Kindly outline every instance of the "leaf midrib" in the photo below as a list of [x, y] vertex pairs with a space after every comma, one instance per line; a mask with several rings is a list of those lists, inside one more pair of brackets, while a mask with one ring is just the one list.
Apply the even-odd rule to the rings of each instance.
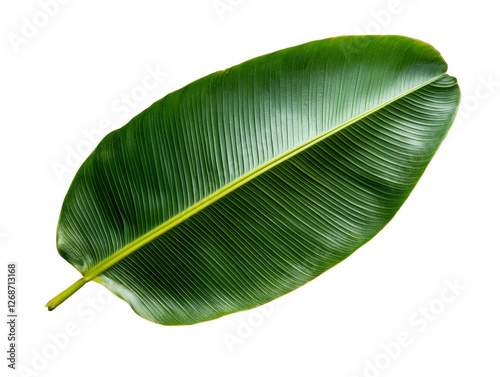
[[90, 281], [135, 251], [168, 231], [236, 189], [283, 162], [323, 140], [331, 136], [342, 129], [372, 114], [390, 104], [428, 85], [437, 80], [446, 74], [446, 71], [440, 75], [409, 90], [340, 125], [277, 157], [269, 161], [216, 191], [202, 200], [173, 217], [114, 253], [94, 267], [83, 274], [84, 281]]

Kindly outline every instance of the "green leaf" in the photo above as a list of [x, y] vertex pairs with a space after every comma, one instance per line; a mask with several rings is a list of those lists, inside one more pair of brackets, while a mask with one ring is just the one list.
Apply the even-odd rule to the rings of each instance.
[[303, 285], [341, 261], [377, 234], [393, 217], [413, 189], [449, 129], [456, 113], [460, 94], [455, 79], [445, 74], [447, 65], [433, 46], [402, 36], [347, 36], [316, 41], [262, 56], [198, 80], [162, 98], [123, 127], [107, 135], [79, 169], [63, 203], [58, 226], [57, 247], [60, 255], [80, 271], [84, 277], [47, 304], [51, 310], [91, 279], [98, 282], [129, 303], [136, 313], [151, 321], [169, 325], [192, 324], [261, 305]]

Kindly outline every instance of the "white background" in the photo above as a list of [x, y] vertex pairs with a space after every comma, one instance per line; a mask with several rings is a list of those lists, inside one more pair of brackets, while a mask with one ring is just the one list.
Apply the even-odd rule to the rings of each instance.
[[[1, 179], [0, 212], [0, 312], [6, 312], [6, 265], [10, 260], [18, 262], [18, 369], [23, 365], [24, 373], [9, 370], [4, 356], [0, 357], [0, 375], [65, 376], [143, 375], [184, 376], [420, 376], [498, 376], [500, 347], [499, 201], [499, 134], [500, 62], [498, 10], [494, 1], [381, 0], [373, 1], [266, 1], [262, 0], [134, 1], [69, 1], [44, 11], [40, 1], [3, 1], [0, 12]], [[462, 90], [461, 111], [454, 126], [406, 204], [383, 231], [344, 262], [303, 287], [266, 306], [193, 326], [169, 327], [154, 324], [135, 315], [128, 305], [94, 282], [87, 285], [56, 310], [49, 313], [44, 306], [47, 301], [79, 278], [79, 273], [59, 256], [55, 247], [56, 224], [63, 199], [77, 168], [103, 133], [98, 128], [116, 129], [156, 100], [198, 78], [257, 56], [309, 41], [346, 34], [401, 34], [429, 42], [439, 50], [449, 65], [449, 73], [457, 77]], [[1, 355], [7, 355], [7, 325], [0, 332]], [[408, 338], [402, 347], [393, 345], [402, 332]], [[449, 284], [458, 284], [455, 293], [446, 290]], [[130, 96], [133, 102], [125, 106], [124, 96]], [[425, 318], [422, 310], [429, 310], [431, 317]]]

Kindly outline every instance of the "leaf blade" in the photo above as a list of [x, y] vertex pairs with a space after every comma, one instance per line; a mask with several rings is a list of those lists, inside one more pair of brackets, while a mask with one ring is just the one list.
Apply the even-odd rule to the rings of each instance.
[[[347, 40], [354, 41], [357, 37], [340, 39], [319, 41], [267, 55], [197, 81], [157, 102], [119, 131], [102, 142], [75, 178], [77, 188], [85, 187], [82, 182], [99, 183], [96, 187], [105, 187], [105, 195], [87, 191], [80, 197], [69, 197], [69, 203], [88, 208], [97, 208], [98, 215], [75, 236], [68, 237], [63, 231], [77, 227], [83, 216], [69, 221], [71, 227], [59, 225], [58, 248], [62, 255], [88, 278], [101, 282], [129, 303], [139, 315], [163, 324], [185, 324], [198, 322], [259, 305], [300, 286], [343, 259], [332, 259], [332, 244], [342, 250], [342, 241], [350, 247], [339, 254], [347, 256], [378, 232], [392, 217], [402, 203], [388, 209], [380, 205], [387, 213], [381, 223], [368, 234], [358, 234], [357, 244], [348, 234], [356, 229], [364, 211], [378, 213], [365, 202], [361, 207], [343, 205], [325, 221], [338, 232], [320, 242], [305, 234], [301, 234], [300, 245], [315, 245], [313, 255], [322, 255], [316, 262], [321, 268], [309, 266], [303, 257], [276, 237], [270, 239], [257, 224], [247, 222], [252, 218], [249, 207], [242, 218], [231, 212], [231, 206], [242, 207], [249, 201], [263, 213], [272, 209], [260, 206], [259, 201], [268, 200], [268, 206], [290, 210], [278, 195], [254, 185], [286, 164], [282, 157], [296, 149], [304, 156], [313, 149], [314, 143], [302, 149], [300, 142], [318, 139], [318, 145], [336, 134], [334, 126], [346, 118], [349, 125], [366, 118], [376, 125], [399, 114], [400, 123], [396, 132], [382, 134], [375, 128], [351, 136], [367, 144], [377, 133], [378, 153], [367, 155], [351, 148], [347, 153], [344, 139], [335, 158], [342, 159], [344, 168], [371, 160], [371, 168], [385, 165], [385, 170], [374, 176], [366, 169], [352, 168], [350, 180], [369, 181], [357, 195], [373, 197], [373, 188], [396, 189], [380, 182], [381, 176], [398, 181], [404, 174], [383, 161], [401, 158], [393, 148], [417, 142], [424, 132], [414, 125], [410, 132], [404, 128], [405, 116], [420, 114], [419, 122], [432, 122], [419, 113], [418, 105], [439, 116], [440, 131], [447, 130], [456, 111], [458, 97], [456, 83], [444, 73], [446, 65], [437, 52], [421, 42], [399, 37], [370, 37], [358, 54], [343, 57], [342, 64], [331, 63], [330, 54], [338, 56]], [[146, 243], [125, 258], [100, 270], [98, 266], [121, 250], [117, 245], [141, 238], [141, 230], [158, 227], [163, 218], [176, 216], [165, 212], [166, 205], [182, 214], [188, 204], [196, 206], [219, 189], [233, 184], [242, 178], [243, 183]], [[428, 92], [425, 106], [418, 102], [434, 81], [454, 90], [452, 105], [440, 114]], [[266, 230], [293, 229], [297, 235], [309, 213], [302, 208], [291, 222], [278, 222], [280, 211], [266, 215], [273, 220]], [[93, 230], [100, 223], [111, 229], [104, 239], [112, 252], [102, 252], [106, 249], [98, 237], [81, 242], [86, 230]], [[288, 251], [278, 257], [262, 243], [252, 244], [249, 234], [258, 234], [271, 245]], [[100, 247], [83, 252], [65, 244], [65, 236], [93, 248], [101, 242]], [[245, 182], [245, 174], [275, 161], [280, 162]], [[266, 182], [269, 187], [276, 187], [286, 177], [287, 187], [291, 186], [290, 176], [284, 175]], [[400, 51], [391, 63], [373, 47], [384, 46], [383, 53]], [[165, 183], [170, 183], [183, 201], [165, 195]], [[279, 290], [272, 287], [272, 281], [279, 281], [277, 272], [289, 277]], [[295, 187], [288, 195], [312, 203], [307, 196], [299, 195], [303, 188]], [[417, 161], [424, 148], [415, 146], [408, 155]], [[326, 184], [315, 178], [312, 182], [325, 196]], [[310, 163], [314, 166], [316, 159], [310, 156], [302, 164], [302, 174]], [[322, 200], [341, 202], [332, 190]], [[322, 57], [322, 69], [310, 70], [318, 56]], [[155, 177], [150, 167], [163, 164], [165, 168]], [[155, 271], [154, 278], [147, 286], [139, 282], [148, 280], [147, 271]], [[167, 164], [159, 151], [175, 156]], [[216, 274], [210, 274], [199, 266], [212, 266]], [[237, 227], [236, 219], [248, 227], [247, 232]], [[438, 146], [427, 142], [427, 148], [434, 153]], [[380, 159], [383, 140], [389, 146]], [[201, 222], [202, 213], [210, 213], [209, 219]], [[325, 169], [336, 159], [321, 163]], [[125, 149], [132, 157], [116, 153]], [[319, 216], [324, 203], [313, 212]], [[344, 193], [351, 205], [355, 198]], [[72, 212], [63, 206], [62, 216]], [[172, 283], [163, 274], [167, 273], [174, 277]], [[335, 102], [337, 106], [325, 106], [326, 101]], [[391, 107], [393, 113], [384, 113], [385, 107]], [[399, 73], [389, 81], [388, 73]], [[260, 78], [252, 86], [250, 78]], [[318, 231], [308, 224], [308, 232]], [[148, 148], [137, 148], [135, 141]], [[219, 255], [217, 260], [211, 259], [210, 254]], [[412, 102], [398, 101], [411, 97]], [[233, 199], [229, 206], [218, 208]], [[221, 233], [225, 242], [216, 239]], [[214, 230], [210, 218], [218, 225]], [[168, 125], [164, 119], [174, 119]], [[348, 187], [347, 180], [340, 187]], [[205, 243], [206, 249], [198, 249]]]

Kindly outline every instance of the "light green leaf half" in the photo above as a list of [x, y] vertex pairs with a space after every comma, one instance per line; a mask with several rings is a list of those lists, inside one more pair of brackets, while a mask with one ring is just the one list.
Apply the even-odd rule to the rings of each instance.
[[64, 200], [58, 225], [57, 246], [60, 255], [80, 271], [84, 277], [47, 304], [52, 310], [89, 280], [98, 281], [129, 303], [135, 312], [148, 320], [167, 325], [192, 324], [260, 305], [296, 289], [341, 261], [379, 232], [390, 221], [411, 192], [448, 131], [456, 114], [460, 93], [455, 79], [445, 74], [447, 66], [436, 49], [420, 41], [400, 36], [347, 36], [311, 42], [262, 56], [197, 80], [159, 100], [120, 129], [108, 134], [79, 169]]

